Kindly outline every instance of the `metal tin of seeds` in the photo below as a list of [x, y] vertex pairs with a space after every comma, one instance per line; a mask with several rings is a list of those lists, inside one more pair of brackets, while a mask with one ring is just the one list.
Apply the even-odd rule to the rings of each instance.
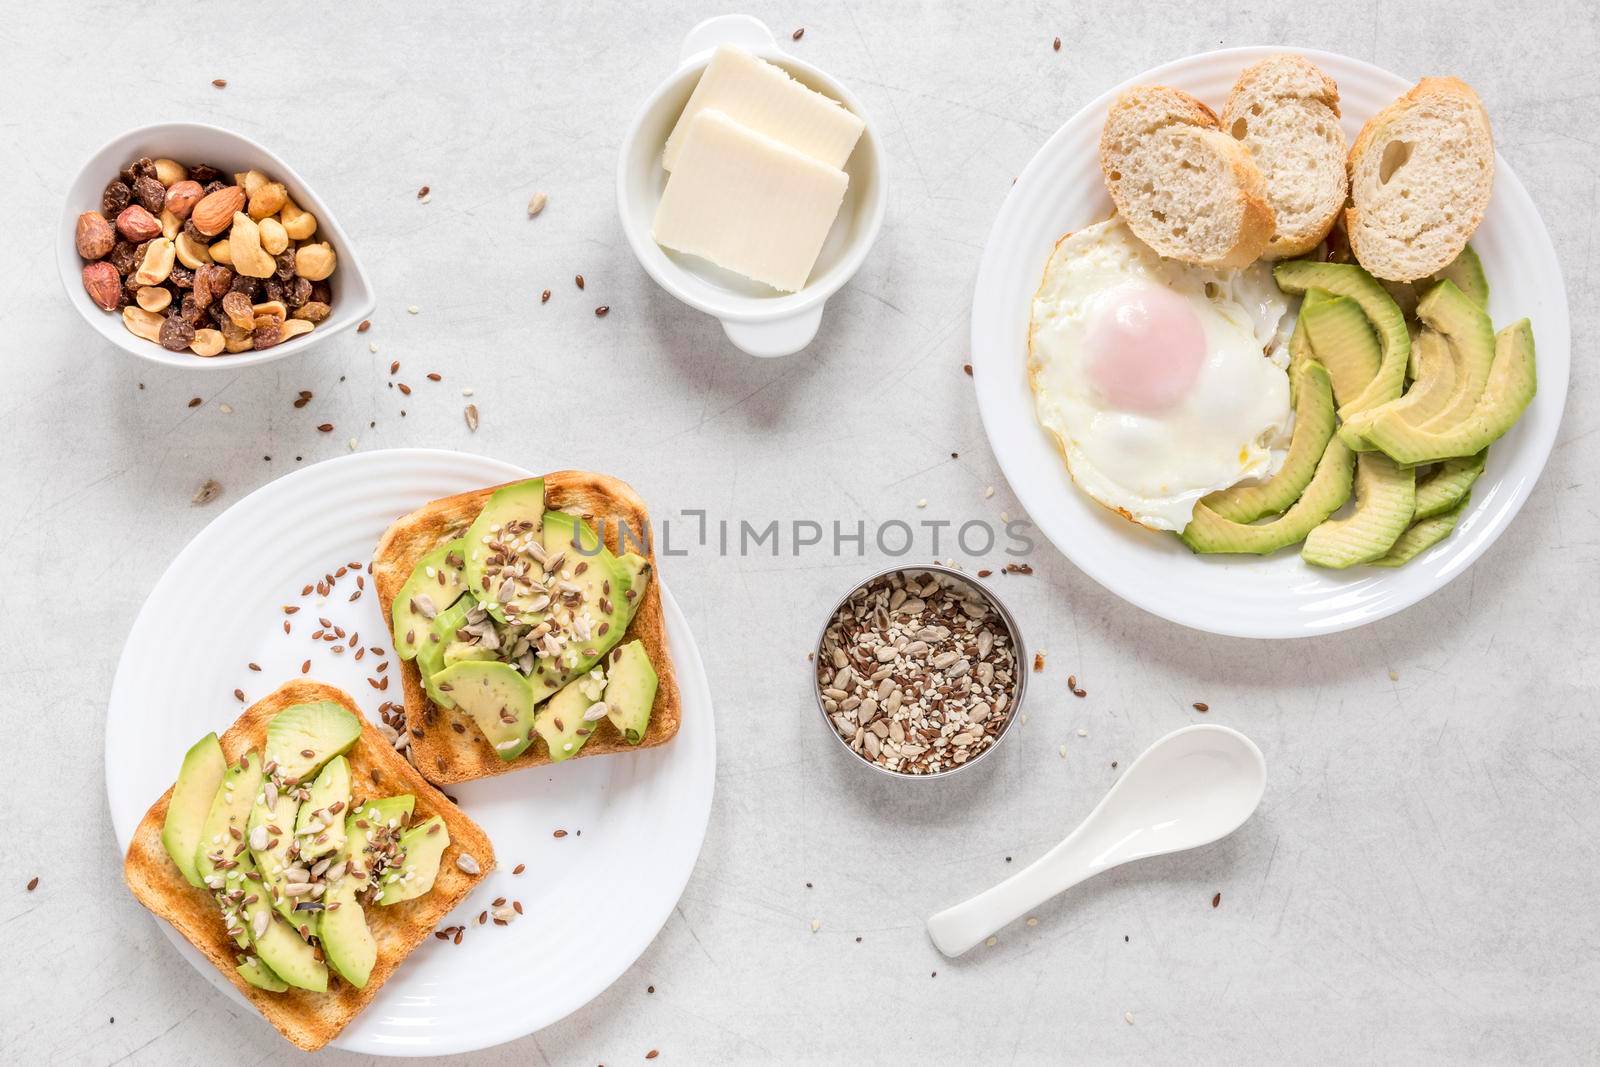
[[[1031, 661], [1019, 627], [1014, 617], [996, 593], [980, 580], [964, 571], [938, 564], [892, 566], [874, 573], [856, 583], [841, 596], [824, 619], [809, 666], [817, 709], [827, 732], [842, 747], [853, 762], [860, 763], [878, 773], [897, 780], [944, 779], [966, 770], [982, 762], [998, 748], [1015, 724], [1024, 698]], [[988, 746], [972, 758], [931, 773], [917, 774], [887, 768], [862, 753], [857, 753], [840, 733], [824, 704], [823, 684], [818, 676], [817, 666], [825, 656], [824, 647], [829, 629], [840, 612], [857, 592], [881, 579], [894, 575], [931, 574], [954, 580], [973, 590], [1003, 623], [1015, 657], [1014, 682], [1008, 706], [1004, 709], [1005, 721]]]

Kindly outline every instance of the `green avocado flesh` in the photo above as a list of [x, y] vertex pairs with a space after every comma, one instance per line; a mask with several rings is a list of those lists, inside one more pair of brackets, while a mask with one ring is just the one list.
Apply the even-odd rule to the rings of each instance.
[[1448, 536], [1454, 529], [1470, 501], [1470, 493], [1462, 497], [1451, 509], [1415, 522], [1399, 537], [1386, 555], [1370, 562], [1372, 566], [1389, 568], [1401, 566]]
[[1443, 335], [1431, 329], [1422, 329], [1412, 347], [1418, 363], [1418, 375], [1404, 395], [1393, 402], [1362, 413], [1359, 417], [1366, 425], [1381, 415], [1393, 414], [1410, 425], [1422, 425], [1446, 409], [1456, 393], [1458, 381], [1457, 357], [1454, 350]]
[[388, 906], [421, 896], [430, 891], [436, 878], [441, 858], [449, 843], [449, 833], [442, 820], [436, 816], [412, 827], [400, 835], [398, 846], [404, 857], [403, 862], [386, 873], [378, 886], [377, 903]]
[[629, 744], [639, 744], [647, 731], [658, 685], [658, 678], [641, 641], [635, 640], [614, 649], [607, 659], [607, 680], [603, 698], [607, 708], [607, 718]]
[[345, 845], [345, 811], [351, 800], [350, 764], [342, 755], [329, 761], [312, 784], [307, 798], [300, 807], [295, 824], [295, 835], [298, 842], [299, 859], [310, 862], [339, 851]]
[[[281, 980], [292, 986], [318, 992], [325, 992], [327, 988], [327, 967], [316, 958], [313, 947], [276, 913], [264, 893], [250, 892], [241, 907], [243, 925], [258, 956]], [[250, 876], [256, 872], [248, 853], [239, 856], [240, 865], [229, 874], [239, 873], [241, 886], [247, 888], [260, 884]]]
[[236, 967], [237, 972], [250, 985], [271, 992], [285, 992], [290, 987], [257, 957], [250, 957]]
[[541, 520], [545, 513], [543, 479], [531, 479], [500, 488], [492, 494], [466, 534], [465, 585], [499, 621], [505, 621], [508, 607], [513, 614], [531, 613], [538, 596], [519, 591], [502, 599], [499, 565], [510, 554], [516, 554], [530, 542], [537, 543], [541, 536]]
[[1356, 508], [1347, 518], [1327, 520], [1308, 534], [1301, 552], [1302, 559], [1311, 565], [1340, 569], [1379, 558], [1386, 554], [1411, 521], [1415, 498], [1415, 472], [1399, 468], [1388, 456], [1374, 452], [1358, 453], [1355, 478]]
[[1467, 497], [1471, 488], [1484, 469], [1487, 453], [1487, 449], [1472, 456], [1446, 460], [1425, 476], [1418, 478], [1416, 497], [1416, 510], [1412, 522], [1418, 522], [1454, 509], [1459, 502]]
[[227, 770], [226, 761], [215, 733], [211, 733], [196, 742], [185, 755], [169, 801], [162, 832], [162, 844], [191, 886], [200, 887], [204, 884], [196, 868], [196, 859], [206, 819]]
[[234, 858], [234, 850], [244, 839], [249, 816], [262, 781], [262, 759], [256, 751], [251, 750], [237, 763], [227, 767], [212, 800], [202, 827], [194, 863], [197, 875], [203, 884], [213, 889], [221, 888], [218, 863]]
[[[1449, 280], [1480, 308], [1488, 310], [1489, 286], [1478, 255], [1469, 244], [1453, 262], [1437, 273], [1410, 283], [1380, 280], [1406, 316], [1412, 317], [1422, 296], [1440, 281]], [[1413, 352], [1413, 363], [1409, 370], [1411, 377], [1419, 377]]]
[[[1355, 264], [1320, 263], [1308, 260], [1281, 262], [1273, 271], [1280, 289], [1293, 293], [1304, 293], [1311, 289], [1321, 289], [1335, 296], [1349, 297], [1358, 304], [1376, 333], [1381, 350], [1380, 367], [1363, 393], [1350, 401], [1352, 412], [1367, 409], [1401, 394], [1410, 355], [1410, 340], [1404, 317], [1394, 300], [1370, 274]], [[1319, 351], [1318, 358], [1326, 361]]]
[[466, 552], [466, 539], [461, 538], [449, 542], [424, 556], [418, 563], [392, 603], [391, 618], [395, 651], [403, 660], [413, 659], [430, 627], [431, 619], [455, 603], [465, 589], [463, 571]]
[[596, 667], [574, 679], [542, 705], [534, 718], [534, 728], [546, 742], [551, 760], [556, 763], [574, 757], [594, 732], [600, 718], [605, 717], [605, 709], [599, 709], [594, 718], [589, 717], [592, 708], [600, 702], [605, 688], [604, 671]]
[[[308, 921], [315, 913], [304, 913], [298, 918], [294, 911], [294, 899], [282, 891], [288, 880], [285, 873], [292, 860], [290, 855], [299, 803], [290, 790], [275, 791], [275, 803], [269, 807], [264, 784], [257, 796], [251, 812], [246, 840], [252, 842], [251, 853], [263, 881], [263, 886], [281, 915], [292, 924], [315, 925]], [[258, 840], [263, 847], [254, 847]]]
[[1276, 474], [1262, 484], [1236, 486], [1210, 494], [1202, 502], [1210, 511], [1223, 518], [1239, 523], [1248, 523], [1267, 515], [1283, 512], [1298, 499], [1314, 475], [1317, 464], [1334, 432], [1335, 410], [1329, 374], [1319, 361], [1311, 360], [1291, 368], [1292, 391], [1295, 396], [1295, 422], [1290, 446], [1286, 459]]
[[365, 802], [359, 807], [351, 810], [346, 820], [346, 843], [342, 856], [365, 872], [370, 869], [371, 862], [366, 853], [367, 846], [373, 835], [382, 828], [399, 829], [407, 823], [414, 810], [415, 799], [412, 794], [402, 794]]
[[1401, 404], [1392, 405], [1373, 415], [1395, 423], [1401, 422], [1430, 431], [1446, 430], [1460, 423], [1474, 408], [1484, 389], [1494, 360], [1495, 340], [1491, 323], [1486, 313], [1470, 301], [1450, 282], [1442, 282], [1433, 288], [1418, 306], [1418, 320], [1444, 339], [1452, 357], [1454, 381], [1447, 397], [1428, 418], [1408, 417]]
[[477, 603], [472, 597], [466, 597], [438, 615], [432, 622], [427, 639], [421, 646], [416, 660], [425, 690], [430, 698], [441, 707], [447, 708], [454, 707], [454, 703], [447, 693], [439, 690], [437, 686], [436, 677], [445, 667], [445, 654], [457, 632], [466, 622], [467, 615]]
[[1416, 464], [1473, 455], [1487, 447], [1511, 428], [1534, 397], [1536, 386], [1534, 340], [1529, 322], [1525, 318], [1501, 331], [1495, 338], [1495, 357], [1482, 393], [1469, 415], [1447, 429], [1430, 430], [1437, 418], [1424, 427], [1413, 427], [1383, 416], [1374, 421], [1367, 437], [1400, 464]]
[[377, 944], [367, 925], [363, 908], [357, 899], [359, 884], [356, 878], [347, 876], [340, 879], [324, 897], [326, 908], [321, 914], [319, 937], [327, 962], [340, 976], [357, 988], [365, 988], [377, 958]]
[[1215, 514], [1203, 503], [1197, 504], [1192, 521], [1179, 536], [1195, 553], [1242, 553], [1266, 555], [1300, 541], [1349, 499], [1351, 490], [1353, 452], [1335, 435], [1330, 440], [1306, 489], [1292, 507], [1273, 520], [1258, 524], [1234, 522]]
[[1303, 308], [1297, 325], [1303, 326], [1315, 358], [1327, 368], [1335, 402], [1342, 414], [1350, 412], [1379, 369], [1381, 358], [1379, 342], [1359, 304], [1347, 297], [1328, 296]]
[[455, 707], [469, 714], [501, 760], [511, 760], [525, 752], [534, 742], [534, 687], [516, 668], [502, 662], [465, 661], [444, 669], [436, 678], [437, 685], [453, 702]]
[[313, 777], [328, 760], [349, 750], [361, 735], [360, 720], [339, 704], [329, 700], [292, 706], [276, 715], [268, 724], [266, 735], [266, 761], [275, 764], [275, 772], [288, 783], [299, 783]]

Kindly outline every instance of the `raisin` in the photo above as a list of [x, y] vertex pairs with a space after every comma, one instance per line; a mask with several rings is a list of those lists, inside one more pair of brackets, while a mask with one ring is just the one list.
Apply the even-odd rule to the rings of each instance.
[[295, 276], [295, 251], [287, 248], [276, 257], [277, 266], [275, 277], [280, 281], [286, 281], [290, 278]]
[[282, 338], [282, 324], [274, 318], [263, 324], [257, 325], [253, 332], [253, 340], [255, 349], [259, 350], [269, 348], [281, 342]]
[[172, 284], [181, 289], [192, 289], [195, 278], [195, 272], [179, 264], [175, 264], [170, 271], [169, 278]]
[[137, 281], [134, 274], [130, 273], [123, 281], [124, 289], [131, 294], [144, 287], [143, 283]]
[[278, 301], [283, 302], [286, 295], [285, 286], [280, 282], [273, 280], [268, 280], [264, 286], [264, 299], [267, 301]]
[[300, 308], [310, 300], [312, 285], [308, 280], [300, 277], [294, 277], [284, 287], [285, 292], [283, 298], [286, 304], [291, 310]]
[[123, 238], [119, 238], [106, 258], [117, 271], [119, 275], [125, 276], [134, 269], [136, 263], [135, 254], [135, 247], [133, 243]]
[[139, 177], [135, 180], [133, 189], [134, 195], [142, 206], [153, 215], [159, 215], [165, 202], [165, 189], [155, 177]]
[[230, 319], [244, 329], [251, 328], [254, 324], [255, 318], [251, 302], [242, 292], [230, 292], [222, 297], [221, 305], [224, 312]]
[[186, 350], [193, 341], [196, 333], [194, 325], [184, 319], [180, 315], [171, 315], [164, 319], [159, 335], [159, 340], [162, 346], [170, 351], [178, 352]]
[[204, 184], [203, 191], [204, 195], [209, 195], [214, 192], [229, 187], [224, 183], [217, 180], [213, 180]]
[[121, 173], [123, 179], [132, 184], [139, 178], [146, 177], [154, 179], [157, 175], [153, 160], [148, 157], [142, 157], [128, 164]]
[[103, 192], [101, 212], [109, 219], [113, 219], [132, 202], [133, 195], [131, 187], [126, 183], [118, 179], [114, 179], [105, 188]]
[[252, 336], [253, 326], [253, 318], [251, 328], [241, 327], [224, 315], [216, 320], [219, 329], [223, 334], [226, 341], [235, 344], [248, 339]]
[[331, 285], [324, 281], [313, 282], [309, 300], [332, 305]]
[[191, 241], [203, 247], [208, 247], [213, 238], [209, 237], [201, 232], [195, 224], [192, 215], [183, 222], [182, 231]]
[[203, 264], [195, 273], [193, 289], [195, 297], [200, 307], [207, 308], [229, 291], [233, 280], [233, 274], [227, 267], [219, 264]]
[[293, 317], [311, 322], [315, 324], [323, 322], [329, 315], [331, 311], [330, 304], [314, 301], [307, 301], [294, 312]]
[[261, 284], [259, 280], [243, 275], [236, 275], [231, 284], [230, 291], [241, 293], [252, 303], [256, 302], [259, 296]]
[[192, 328], [198, 328], [204, 317], [204, 311], [199, 306], [193, 294], [188, 293], [183, 296], [178, 313], [180, 318]]
[[200, 164], [190, 169], [189, 178], [199, 183], [203, 186], [217, 179], [223, 173], [217, 169], [207, 164]]

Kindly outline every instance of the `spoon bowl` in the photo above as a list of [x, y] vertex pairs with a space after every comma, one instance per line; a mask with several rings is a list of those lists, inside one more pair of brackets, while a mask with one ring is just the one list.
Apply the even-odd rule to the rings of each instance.
[[1036, 861], [992, 889], [931, 917], [926, 924], [934, 944], [949, 957], [960, 955], [1002, 927], [1078, 882], [1130, 861], [1201, 847], [1233, 833], [1257, 809], [1265, 789], [1265, 761], [1258, 747], [1245, 736], [1227, 727], [1206, 724], [1184, 727], [1161, 738], [1140, 755], [1073, 833]]

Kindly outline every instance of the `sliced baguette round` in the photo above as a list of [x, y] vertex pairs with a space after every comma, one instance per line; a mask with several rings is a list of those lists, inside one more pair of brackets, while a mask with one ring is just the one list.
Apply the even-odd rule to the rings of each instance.
[[1312, 250], [1325, 238], [1345, 204], [1348, 187], [1346, 164], [1347, 143], [1340, 125], [1338, 88], [1332, 79], [1308, 60], [1291, 53], [1267, 57], [1242, 72], [1230, 93], [1221, 116], [1221, 128], [1247, 148], [1264, 179], [1268, 199], [1274, 209], [1275, 227], [1263, 256], [1268, 259], [1292, 258]]
[[1376, 277], [1396, 281], [1413, 281], [1444, 269], [1459, 256], [1483, 218], [1492, 191], [1495, 157], [1490, 121], [1473, 89], [1456, 78], [1424, 78], [1410, 91], [1370, 119], [1357, 136], [1349, 154], [1350, 198], [1345, 218], [1351, 247], [1359, 263]]
[[1109, 108], [1100, 143], [1100, 166], [1114, 203], [1135, 234], [1161, 256], [1211, 268], [1241, 268], [1260, 258], [1273, 231], [1274, 217], [1261, 174], [1245, 148], [1221, 130], [1215, 115], [1204, 103], [1179, 90], [1163, 86], [1137, 86], [1121, 94]]

